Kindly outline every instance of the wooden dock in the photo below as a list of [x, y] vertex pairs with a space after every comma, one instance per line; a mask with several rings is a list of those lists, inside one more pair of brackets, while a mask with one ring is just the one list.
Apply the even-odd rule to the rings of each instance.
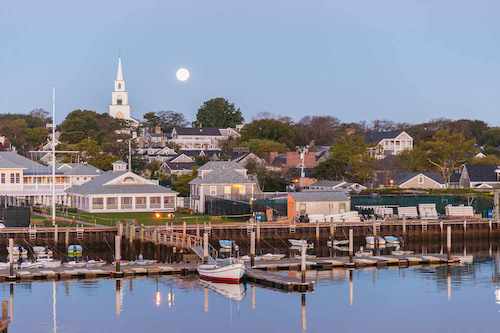
[[292, 291], [299, 292], [304, 292], [313, 291], [315, 285], [311, 282], [303, 282], [297, 278], [253, 268], [246, 268], [245, 276], [246, 280], [265, 286], [292, 292]]

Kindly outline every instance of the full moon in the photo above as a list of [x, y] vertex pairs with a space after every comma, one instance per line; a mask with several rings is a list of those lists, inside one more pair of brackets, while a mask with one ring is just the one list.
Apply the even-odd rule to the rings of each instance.
[[184, 82], [188, 80], [190, 77], [190, 73], [188, 69], [184, 68], [179, 68], [176, 73], [176, 77], [178, 81]]

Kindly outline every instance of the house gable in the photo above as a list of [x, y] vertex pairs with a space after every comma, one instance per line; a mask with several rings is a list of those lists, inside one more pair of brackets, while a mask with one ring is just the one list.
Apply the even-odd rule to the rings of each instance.
[[120, 175], [103, 184], [104, 186], [109, 185], [137, 185], [150, 184], [154, 184], [154, 183], [146, 179], [131, 172], [127, 172], [125, 173]]
[[168, 162], [173, 163], [191, 163], [195, 161], [190, 157], [186, 155], [181, 153], [181, 154], [175, 157]]

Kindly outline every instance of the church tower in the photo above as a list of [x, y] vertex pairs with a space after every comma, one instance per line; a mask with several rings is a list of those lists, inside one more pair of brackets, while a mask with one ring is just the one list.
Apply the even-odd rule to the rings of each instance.
[[109, 106], [109, 115], [114, 118], [129, 120], [132, 120], [131, 115], [131, 109], [128, 103], [128, 92], [126, 91], [125, 82], [123, 75], [123, 71], [122, 67], [121, 58], [118, 58], [118, 67], [115, 81], [114, 86], [114, 90], [112, 93], [112, 102]]

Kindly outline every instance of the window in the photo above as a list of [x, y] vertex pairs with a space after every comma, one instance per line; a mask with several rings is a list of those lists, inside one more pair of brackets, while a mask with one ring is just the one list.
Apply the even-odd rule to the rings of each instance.
[[109, 209], [118, 209], [118, 198], [114, 197], [109, 197], [107, 198], [106, 199], [106, 208]]
[[246, 187], [245, 185], [241, 185], [239, 188], [239, 194], [241, 195], [245, 195], [246, 193]]
[[19, 184], [20, 182], [20, 175], [21, 174], [17, 173], [15, 175], [15, 180], [16, 184]]
[[340, 203], [339, 204], [339, 211], [340, 213], [344, 213], [346, 210], [346, 203], [344, 202]]
[[5, 184], [6, 180], [5, 173], [2, 173], [0, 176], [0, 182], [3, 184]]
[[135, 200], [136, 203], [135, 208], [146, 208], [146, 197], [136, 197]]
[[95, 209], [103, 209], [104, 207], [103, 208], [104, 199], [102, 198], [92, 198], [92, 208]]
[[418, 179], [418, 183], [420, 184], [424, 184], [424, 176], [423, 175], [419, 175]]
[[118, 99], [117, 100], [117, 105], [122, 105], [122, 99], [120, 98]]
[[16, 174], [12, 173], [10, 175], [10, 183], [13, 184], [15, 183], [15, 175]]
[[163, 198], [164, 208], [175, 208], [175, 197], [171, 196], [164, 196]]
[[224, 196], [229, 197], [231, 194], [231, 186], [224, 186]]
[[121, 83], [118, 83], [118, 89], [121, 89]]
[[121, 208], [124, 209], [131, 209], [132, 207], [132, 197], [121, 197]]
[[215, 186], [210, 186], [210, 187], [209, 191], [211, 196], [215, 196], [217, 193], [217, 187]]
[[150, 208], [161, 208], [161, 197], [151, 197], [149, 198], [150, 202]]

